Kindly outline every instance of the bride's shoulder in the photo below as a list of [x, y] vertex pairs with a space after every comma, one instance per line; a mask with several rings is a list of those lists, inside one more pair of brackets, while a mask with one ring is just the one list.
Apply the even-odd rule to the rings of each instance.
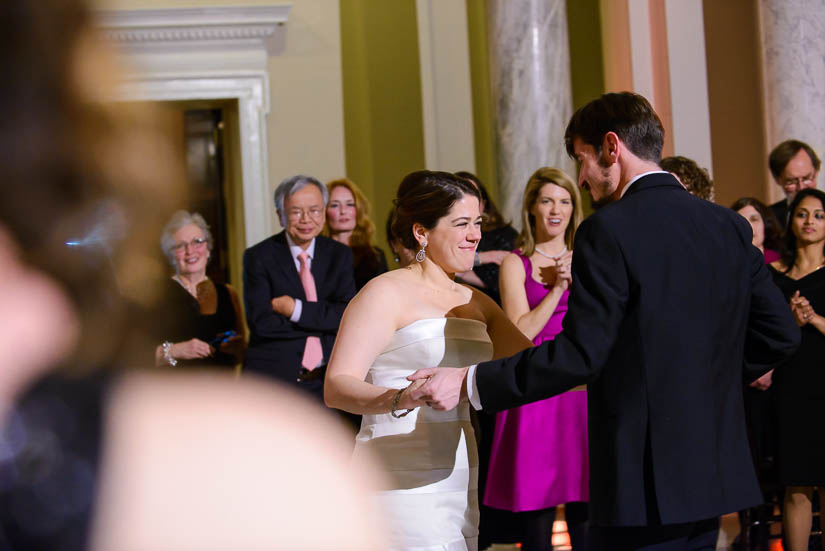
[[386, 297], [395, 297], [395, 301], [401, 292], [409, 288], [411, 284], [410, 274], [404, 273], [406, 270], [400, 269], [383, 273], [369, 281], [361, 290], [356, 297], [365, 300], [382, 300]]

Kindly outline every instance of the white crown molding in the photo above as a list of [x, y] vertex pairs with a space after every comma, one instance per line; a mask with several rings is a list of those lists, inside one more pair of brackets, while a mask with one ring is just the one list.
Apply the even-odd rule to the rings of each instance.
[[139, 101], [221, 100], [226, 99], [237, 100], [239, 123], [240, 156], [246, 245], [250, 246], [271, 235], [272, 221], [271, 195], [268, 180], [267, 119], [270, 98], [268, 58], [284, 53], [287, 20], [291, 6], [287, 4], [282, 5], [118, 11], [98, 12], [98, 27], [106, 40], [118, 47], [122, 55], [124, 77], [113, 100]]
[[105, 39], [113, 43], [126, 46], [178, 45], [183, 47], [211, 45], [223, 48], [235, 46], [256, 46], [265, 48], [271, 54], [278, 44], [279, 29], [287, 22], [291, 5], [282, 5], [136, 10], [101, 11], [97, 13], [99, 26]]
[[266, 119], [269, 108], [269, 92], [268, 75], [266, 71], [241, 71], [235, 72], [215, 71], [200, 75], [162, 74], [126, 79], [120, 84], [116, 99], [122, 101], [155, 101], [221, 99], [236, 99], [238, 104], [241, 174], [244, 203], [244, 223], [246, 246], [250, 246], [265, 239], [271, 234], [272, 222], [271, 194], [268, 182], [267, 129]]

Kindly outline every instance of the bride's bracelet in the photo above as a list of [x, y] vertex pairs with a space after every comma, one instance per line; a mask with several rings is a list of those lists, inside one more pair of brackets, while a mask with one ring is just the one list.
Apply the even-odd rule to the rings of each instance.
[[403, 387], [395, 394], [392, 401], [391, 412], [392, 417], [397, 418], [401, 418], [409, 414], [413, 409], [407, 409], [402, 413], [397, 413], [399, 400], [402, 394], [405, 389]]
[[177, 361], [171, 354], [171, 350], [172, 344], [169, 340], [162, 343], [162, 351], [164, 360], [170, 365], [174, 367], [177, 363]]

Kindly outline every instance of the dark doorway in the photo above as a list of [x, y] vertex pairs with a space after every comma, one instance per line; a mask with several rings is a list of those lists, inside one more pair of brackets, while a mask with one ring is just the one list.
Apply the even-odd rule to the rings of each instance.
[[209, 225], [214, 241], [210, 262], [207, 268], [207, 274], [214, 282], [225, 283], [231, 280], [228, 246], [227, 208], [224, 199], [226, 195], [226, 182], [224, 166], [224, 124], [222, 109], [185, 109], [183, 118], [187, 182], [185, 202], [188, 210], [200, 213]]

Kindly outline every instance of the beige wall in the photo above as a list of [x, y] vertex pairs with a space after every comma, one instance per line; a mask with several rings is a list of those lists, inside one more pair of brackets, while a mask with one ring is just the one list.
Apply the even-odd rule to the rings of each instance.
[[746, 0], [728, 0], [724, 2], [705, 0], [703, 4], [704, 14], [712, 153], [717, 203], [728, 206], [741, 196], [752, 196], [767, 202], [770, 183], [768, 175], [760, 59], [760, 35], [756, 3]]
[[[338, 0], [290, 0], [291, 8], [288, 21], [284, 51], [269, 58], [270, 86], [270, 111], [268, 117], [268, 165], [269, 186], [273, 190], [283, 178], [298, 173], [314, 175], [323, 181], [343, 176], [345, 169], [339, 4]], [[279, 3], [265, 0], [94, 0], [99, 9], [113, 10], [227, 6], [271, 5]], [[279, 229], [278, 221], [273, 217], [273, 233]]]

